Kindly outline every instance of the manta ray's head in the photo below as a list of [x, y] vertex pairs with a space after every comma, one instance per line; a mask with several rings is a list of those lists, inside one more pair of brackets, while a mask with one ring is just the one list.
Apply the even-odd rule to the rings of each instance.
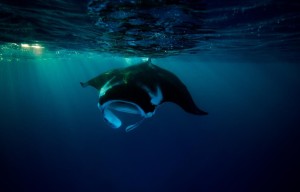
[[145, 118], [151, 117], [154, 113], [149, 112], [147, 113], [137, 104], [136, 103], [124, 100], [110, 100], [101, 105], [102, 104], [98, 103], [98, 107], [102, 112], [104, 120], [113, 128], [120, 128], [123, 124], [124, 120], [128, 121], [128, 119], [123, 119], [127, 117], [120, 118], [117, 114], [123, 113], [132, 114], [137, 116], [140, 118], [134, 118], [134, 122], [127, 125], [125, 129], [126, 131], [127, 132], [137, 127], [142, 123]]
[[99, 100], [98, 107], [102, 112], [104, 119], [111, 127], [115, 128], [119, 128], [123, 125], [123, 121], [128, 119], [127, 117], [124, 119], [118, 117], [117, 114], [119, 112], [136, 115], [140, 117], [134, 123], [130, 123], [125, 127], [127, 132], [139, 126], [143, 121], [146, 118], [152, 117], [155, 112], [156, 108], [161, 104], [163, 98], [161, 90], [159, 86], [156, 86], [156, 90], [152, 90], [146, 85], [140, 82], [138, 82], [131, 84], [126, 83], [123, 79], [119, 79], [114, 76], [103, 85], [99, 90]]

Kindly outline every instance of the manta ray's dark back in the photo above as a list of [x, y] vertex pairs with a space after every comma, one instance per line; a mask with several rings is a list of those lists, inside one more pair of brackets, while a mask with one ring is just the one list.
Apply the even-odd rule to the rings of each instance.
[[[149, 61], [141, 64], [135, 65], [121, 69], [117, 69], [109, 71], [98, 76], [90, 80], [85, 83], [81, 83], [82, 87], [92, 86], [100, 91], [109, 82], [111, 91], [106, 95], [108, 96], [103, 95], [103, 99], [106, 101], [110, 99], [108, 95], [114, 95], [114, 99], [122, 100], [125, 98], [130, 98], [132, 102], [136, 103], [141, 106], [149, 106], [151, 97], [151, 93], [156, 93], [158, 86], [162, 94], [161, 101], [156, 105], [159, 105], [165, 102], [170, 102], [174, 103], [178, 105], [187, 112], [192, 114], [199, 115], [206, 115], [206, 112], [198, 108], [193, 99], [187, 88], [178, 77], [174, 74], [166, 70], [151, 63], [150, 59]], [[146, 112], [155, 108], [147, 107], [150, 109], [144, 109]], [[148, 94], [141, 94], [142, 91]], [[123, 90], [131, 90], [126, 92]], [[109, 94], [110, 92], [115, 94]], [[139, 92], [140, 94], [135, 93]], [[149, 94], [150, 96], [146, 96]]]

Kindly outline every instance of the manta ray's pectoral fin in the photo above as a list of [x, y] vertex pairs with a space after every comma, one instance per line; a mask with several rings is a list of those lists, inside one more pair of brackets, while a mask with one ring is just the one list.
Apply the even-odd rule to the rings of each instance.
[[191, 112], [197, 115], [208, 115], [208, 113], [207, 112], [202, 110], [197, 107], [194, 107], [193, 111]]
[[187, 112], [196, 115], [207, 115], [208, 113], [203, 110], [199, 108], [198, 107], [193, 100], [190, 94], [187, 90], [188, 89], [183, 89], [182, 92], [178, 93], [178, 97], [172, 98], [174, 99], [173, 102], [180, 106], [182, 108]]
[[183, 101], [176, 103], [179, 105], [187, 112], [195, 115], [207, 115], [208, 113], [201, 109], [197, 107], [197, 106], [191, 98], [192, 97], [186, 96], [188, 97], [184, 99], [186, 100], [181, 100]]
[[183, 84], [179, 81], [177, 81], [177, 85], [175, 86], [169, 85], [170, 89], [166, 88], [164, 89], [168, 91], [163, 92], [166, 96], [167, 97], [163, 100], [166, 102], [172, 102], [178, 105], [184, 110], [189, 113], [196, 115], [207, 115], [208, 113], [201, 109], [197, 107], [197, 106], [193, 100], [192, 97], [184, 84]]
[[86, 82], [87, 83], [80, 82], [81, 87], [83, 87], [83, 88], [88, 86], [90, 85]]
[[113, 80], [111, 79], [115, 77], [115, 75], [116, 73], [117, 75], [119, 70], [115, 69], [114, 70], [101, 74], [91, 79], [86, 82], [80, 82], [81, 86], [84, 87], [91, 86], [95, 88], [99, 91], [108, 81]]

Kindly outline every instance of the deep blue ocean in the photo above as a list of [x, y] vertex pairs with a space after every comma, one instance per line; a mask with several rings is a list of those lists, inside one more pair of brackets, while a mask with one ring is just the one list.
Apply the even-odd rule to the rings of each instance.
[[[220, 1], [155, 1], [115, 1], [78, 1], [74, 0], [20, 1], [0, 0], [0, 192], [200, 192], [236, 192], [279, 191], [295, 192], [300, 190], [300, 147], [299, 142], [300, 130], [300, 2], [278, 0]], [[98, 94], [92, 87], [82, 88], [79, 84], [109, 70], [128, 67], [150, 57], [152, 63], [173, 73], [185, 84], [197, 105], [209, 113], [205, 116], [190, 115], [173, 103], [162, 104], [154, 115], [137, 128], [129, 132], [122, 129], [113, 129], [106, 124], [97, 106]]]

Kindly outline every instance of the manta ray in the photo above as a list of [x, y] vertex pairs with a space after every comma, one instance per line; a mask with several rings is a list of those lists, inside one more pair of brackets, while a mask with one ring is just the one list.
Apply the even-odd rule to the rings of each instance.
[[206, 115], [208, 113], [198, 108], [192, 98], [187, 88], [176, 75], [152, 63], [150, 59], [147, 61], [142, 63], [119, 69], [114, 69], [101, 74], [85, 82], [80, 82], [81, 86], [84, 87], [91, 86], [95, 88], [99, 91], [99, 97], [98, 108], [102, 113], [105, 121], [113, 128], [120, 128], [122, 125], [122, 121], [113, 113], [116, 111], [139, 115], [142, 117], [140, 121], [126, 127], [126, 132], [130, 131], [137, 127], [142, 123], [144, 119], [152, 117], [159, 106], [166, 102], [171, 102], [177, 104], [184, 110], [189, 113], [197, 115]]

